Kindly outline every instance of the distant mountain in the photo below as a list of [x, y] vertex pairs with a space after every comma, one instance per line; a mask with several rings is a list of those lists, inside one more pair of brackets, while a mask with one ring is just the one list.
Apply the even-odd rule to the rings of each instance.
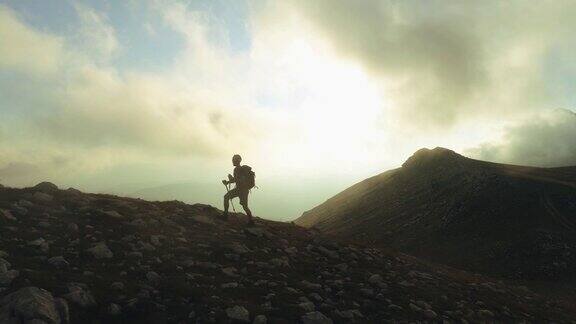
[[408, 253], [466, 269], [511, 277], [547, 279], [554, 278], [574, 279], [576, 272], [576, 167], [540, 168], [491, 163], [467, 158], [446, 148], [420, 149], [399, 168], [385, 172], [356, 184], [302, 215], [295, 223], [307, 227], [314, 227], [325, 233], [342, 239], [376, 246], [397, 248]]
[[[259, 187], [251, 190], [249, 203], [253, 212], [257, 215], [263, 215], [274, 220], [292, 220], [306, 210], [314, 206], [320, 201], [329, 197], [334, 188], [345, 188], [344, 184], [337, 179], [330, 181], [303, 181], [302, 183], [284, 182], [273, 180], [262, 180], [257, 178], [257, 183]], [[211, 183], [190, 181], [179, 183], [175, 183], [146, 187], [123, 193], [125, 195], [151, 200], [178, 200], [186, 202], [194, 202], [199, 201], [216, 206], [222, 206], [222, 200], [226, 190], [218, 179]], [[233, 199], [236, 210], [241, 210], [238, 199]], [[114, 192], [120, 194], [123, 192]]]

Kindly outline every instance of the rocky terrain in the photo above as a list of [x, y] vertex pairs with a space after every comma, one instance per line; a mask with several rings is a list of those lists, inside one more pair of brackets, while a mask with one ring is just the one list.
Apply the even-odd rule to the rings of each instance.
[[539, 322], [574, 323], [576, 312], [575, 306], [538, 295], [527, 288], [421, 261], [406, 255], [359, 245], [339, 243], [295, 224], [258, 220], [256, 226], [247, 228], [244, 216], [236, 213], [225, 220], [220, 211], [208, 205], [188, 205], [177, 201], [155, 202], [104, 195], [82, 193], [74, 189], [60, 190], [53, 184], [42, 183], [34, 187], [22, 189], [0, 187], [0, 323], [319, 323], [442, 322], [488, 322], [496, 320], [504, 322]]
[[555, 282], [576, 282], [576, 167], [552, 168], [536, 168], [492, 163], [470, 159], [443, 148], [419, 150], [398, 169], [391, 170], [356, 184], [303, 215], [295, 222], [302, 226], [316, 228], [337, 239], [365, 243], [375, 247], [389, 247], [436, 262], [490, 275], [509, 278]]

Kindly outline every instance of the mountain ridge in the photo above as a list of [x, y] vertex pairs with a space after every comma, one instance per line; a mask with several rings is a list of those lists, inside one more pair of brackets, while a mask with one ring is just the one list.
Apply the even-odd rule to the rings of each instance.
[[[521, 256], [523, 249], [539, 254], [544, 248], [530, 245], [530, 241], [545, 241], [541, 244], [570, 245], [566, 252], [576, 249], [576, 242], [572, 239], [576, 221], [574, 216], [576, 209], [576, 167], [542, 168], [508, 165], [471, 159], [444, 148], [418, 150], [399, 168], [390, 170], [355, 184], [304, 214], [294, 222], [304, 227], [313, 227], [337, 238], [360, 242], [367, 242], [376, 246], [388, 246], [438, 262], [445, 263], [475, 271], [490, 272], [494, 269], [503, 268], [501, 272], [493, 274], [524, 278], [571, 277], [571, 269], [576, 268], [576, 260], [572, 257], [540, 256], [541, 260]], [[565, 269], [548, 269], [547, 265], [556, 261], [568, 264]]]

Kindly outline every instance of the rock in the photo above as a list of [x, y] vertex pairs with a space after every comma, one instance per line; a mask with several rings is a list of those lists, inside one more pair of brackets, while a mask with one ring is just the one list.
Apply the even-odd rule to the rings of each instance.
[[62, 306], [58, 306], [51, 293], [43, 289], [35, 287], [25, 287], [0, 299], [0, 323], [42, 323], [53, 324], [66, 323], [69, 314], [60, 314], [61, 311], [67, 311]]
[[309, 302], [305, 302], [299, 303], [298, 307], [299, 306], [302, 309], [307, 312], [313, 312], [315, 310], [315, 306], [314, 303], [307, 301]]
[[136, 251], [134, 252], [130, 252], [126, 254], [127, 259], [135, 260], [139, 260], [143, 259], [143, 253], [141, 252]]
[[375, 285], [376, 285], [382, 282], [383, 280], [381, 276], [382, 275], [377, 274], [373, 274], [375, 275], [370, 276], [368, 280], [369, 283]]
[[426, 318], [433, 319], [435, 319], [437, 316], [436, 312], [430, 309], [427, 309], [422, 312]]
[[71, 187], [67, 189], [66, 188], [66, 193], [73, 196], [81, 196], [82, 194], [83, 193], [79, 190], [72, 187]]
[[289, 264], [287, 260], [285, 260], [278, 258], [274, 258], [270, 260], [270, 263], [276, 267], [289, 267]]
[[38, 226], [42, 228], [47, 228], [51, 227], [51, 223], [47, 221], [40, 221], [39, 223], [38, 221]]
[[38, 248], [41, 252], [46, 253], [49, 251], [49, 243], [42, 237], [35, 240], [28, 242], [28, 245], [33, 246]]
[[307, 313], [301, 317], [301, 320], [303, 324], [333, 324], [333, 321], [322, 313], [317, 311], [313, 312], [311, 312]]
[[264, 315], [257, 315], [254, 320], [252, 324], [267, 324], [267, 317]]
[[308, 281], [305, 280], [301, 282], [302, 286], [307, 289], [312, 290], [318, 290], [322, 289], [322, 285], [320, 284], [308, 282]]
[[230, 288], [236, 288], [240, 285], [236, 282], [232, 282], [228, 283], [225, 283], [221, 285], [221, 288], [225, 288], [223, 289]]
[[159, 274], [153, 271], [150, 271], [146, 273], [146, 279], [150, 282], [155, 284], [161, 281], [162, 278], [161, 277]]
[[18, 218], [14, 217], [12, 213], [8, 210], [0, 209], [0, 217], [7, 220], [12, 221], [16, 221], [17, 219]]
[[235, 242], [234, 241], [229, 247], [232, 251], [238, 254], [243, 254], [251, 252], [245, 245]]
[[61, 322], [63, 324], [67, 324], [70, 322], [69, 315], [69, 308], [68, 303], [65, 299], [61, 298], [54, 298], [54, 304], [60, 316]]
[[58, 188], [55, 184], [48, 182], [42, 182], [32, 187], [37, 190], [45, 193], [49, 193], [54, 192], [58, 190]]
[[110, 218], [117, 219], [122, 219], [125, 217], [116, 211], [114, 210], [110, 210], [108, 211], [101, 211], [102, 215], [106, 216]]
[[115, 290], [120, 291], [124, 290], [125, 286], [124, 283], [120, 282], [113, 282], [111, 285], [111, 289]]
[[338, 316], [345, 319], [353, 319], [355, 316], [355, 310], [336, 310], [335, 313]]
[[79, 228], [77, 224], [73, 223], [69, 223], [67, 226], [67, 230], [73, 233], [74, 233], [78, 232]]
[[117, 316], [121, 314], [122, 312], [121, 308], [118, 304], [112, 303], [110, 303], [105, 307], [104, 312], [106, 315], [113, 316]]
[[65, 260], [63, 256], [54, 256], [56, 257], [49, 258], [47, 261], [49, 264], [57, 268], [61, 268], [68, 267], [69, 265], [69, 263]]
[[195, 215], [190, 218], [197, 222], [205, 224], [215, 224], [215, 221], [213, 217], [209, 217], [204, 215]]
[[36, 202], [45, 203], [51, 202], [53, 200], [53, 196], [49, 194], [42, 192], [38, 191], [40, 192], [36, 192], [33, 194], [33, 198]]
[[0, 274], [3, 273], [7, 272], [11, 267], [11, 264], [7, 261], [0, 257]]
[[285, 251], [285, 252], [289, 254], [293, 255], [297, 253], [298, 253], [298, 249], [295, 247], [289, 247], [283, 250]]
[[247, 236], [260, 237], [258, 238], [264, 237], [271, 238], [274, 236], [271, 234], [263, 228], [253, 227], [249, 227], [251, 228], [246, 228], [245, 227], [244, 232]]
[[226, 313], [229, 318], [235, 320], [245, 322], [250, 322], [250, 320], [249, 311], [245, 308], [241, 306], [237, 305], [236, 306], [229, 308], [226, 309]]
[[0, 287], [7, 287], [11, 285], [12, 281], [18, 277], [19, 275], [19, 271], [15, 270], [8, 270], [5, 272], [0, 272]]
[[0, 217], [1, 217], [5, 219], [13, 221], [17, 220], [17, 218], [12, 215], [12, 212], [8, 211], [10, 210], [0, 209]]
[[68, 283], [67, 286], [69, 293], [62, 296], [69, 302], [75, 304], [83, 308], [87, 308], [92, 307], [97, 305], [97, 304], [92, 294], [88, 288], [86, 284], [80, 283]]
[[111, 258], [114, 256], [113, 253], [108, 247], [105, 242], [101, 242], [88, 249], [87, 251], [93, 255], [96, 259], [100, 259]]
[[15, 205], [10, 209], [18, 215], [23, 216], [27, 215], [28, 213], [28, 209], [26, 207], [18, 206], [20, 205]]
[[237, 277], [238, 276], [237, 271], [237, 269], [233, 267], [222, 268], [222, 272], [228, 276], [235, 277]]
[[339, 254], [335, 251], [330, 250], [326, 248], [323, 246], [318, 246], [317, 249], [320, 253], [330, 258], [335, 259], [339, 259]]
[[4, 258], [9, 256], [9, 254], [7, 252], [0, 250], [0, 258]]
[[480, 319], [484, 319], [485, 320], [494, 318], [494, 313], [491, 311], [486, 309], [482, 309], [478, 311], [477, 310], [477, 314]]

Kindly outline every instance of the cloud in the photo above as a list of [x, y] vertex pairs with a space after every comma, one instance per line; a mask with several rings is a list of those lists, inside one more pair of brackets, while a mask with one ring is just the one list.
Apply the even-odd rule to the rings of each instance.
[[535, 6], [530, 1], [463, 1], [372, 1], [322, 0], [318, 1], [294, 0], [294, 9], [304, 15], [324, 33], [343, 57], [360, 61], [368, 72], [379, 77], [384, 82], [383, 93], [394, 98], [392, 117], [400, 120], [402, 128], [433, 129], [449, 129], [463, 120], [486, 115], [511, 116], [541, 107], [549, 100], [544, 89], [543, 67], [546, 56], [556, 44], [568, 41], [575, 24], [571, 17], [576, 11], [576, 3], [569, 1], [547, 1]]
[[[213, 44], [209, 44], [201, 28], [194, 38], [194, 48], [203, 50], [208, 55], [187, 57], [186, 53], [176, 59], [183, 63], [157, 72], [133, 71], [127, 72], [112, 65], [109, 60], [121, 46], [117, 42], [113, 28], [108, 25], [104, 15], [90, 8], [75, 4], [80, 20], [79, 36], [83, 41], [79, 42], [75, 35], [63, 38], [36, 31], [20, 20], [14, 11], [6, 10], [1, 11], [0, 31], [6, 31], [2, 26], [15, 27], [20, 36], [9, 39], [8, 45], [17, 45], [16, 41], [23, 42], [27, 46], [8, 46], [10, 54], [0, 50], [0, 57], [14, 57], [14, 62], [0, 63], [0, 74], [15, 65], [21, 69], [31, 69], [37, 73], [50, 71], [51, 75], [36, 80], [13, 78], [2, 82], [2, 92], [9, 97], [2, 109], [4, 117], [0, 122], [1, 137], [0, 142], [0, 169], [5, 170], [23, 170], [23, 166], [30, 166], [28, 176], [20, 176], [24, 172], [4, 173], [4, 178], [28, 184], [30, 180], [57, 177], [70, 179], [79, 174], [96, 172], [112, 165], [201, 157], [207, 159], [247, 147], [262, 132], [261, 117], [253, 116], [252, 110], [244, 108], [242, 103], [235, 101], [230, 80], [225, 74], [224, 62], [209, 53], [218, 53]], [[59, 48], [51, 65], [37, 65], [29, 56], [30, 47], [35, 44], [48, 55], [51, 44]], [[203, 66], [202, 74], [192, 74], [185, 67], [186, 63], [190, 67]], [[63, 57], [68, 59], [65, 64], [59, 64]], [[34, 86], [34, 92], [29, 92], [29, 86]], [[215, 68], [213, 74], [206, 66]]]
[[107, 62], [117, 54], [121, 47], [117, 39], [115, 30], [110, 24], [106, 15], [78, 2], [72, 2], [79, 19], [80, 25], [76, 35], [75, 40], [86, 55], [90, 56], [94, 60], [98, 62]]
[[15, 12], [0, 3], [0, 68], [26, 72], [37, 75], [42, 75], [54, 73], [58, 70], [62, 61], [64, 43], [62, 38], [39, 31], [32, 28], [20, 21]]
[[467, 152], [470, 156], [485, 160], [516, 164], [548, 167], [571, 166], [576, 165], [576, 113], [566, 110], [555, 110], [544, 113], [540, 113], [506, 128], [500, 141], [486, 143]]

